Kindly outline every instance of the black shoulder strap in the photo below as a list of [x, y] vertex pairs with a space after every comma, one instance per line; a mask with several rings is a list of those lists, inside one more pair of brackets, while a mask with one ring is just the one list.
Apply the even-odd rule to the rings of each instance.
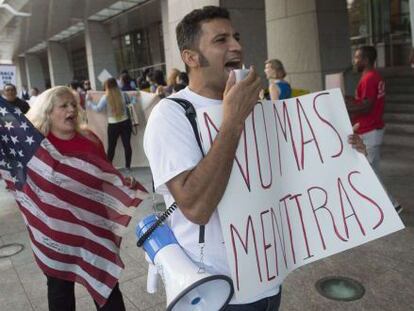
[[198, 130], [196, 118], [196, 112], [194, 107], [191, 102], [188, 101], [184, 99], [178, 98], [173, 98], [169, 97], [168, 99], [173, 101], [180, 105], [185, 111], [186, 116], [189, 121], [191, 125], [201, 152], [204, 158], [204, 156], [205, 156], [202, 145]]
[[[191, 102], [188, 101], [184, 99], [179, 98], [175, 98], [169, 97], [168, 99], [173, 101], [180, 105], [185, 111], [185, 114], [191, 125], [198, 144], [203, 157], [205, 156], [202, 145], [198, 130], [196, 118], [196, 112], [194, 107]], [[200, 225], [199, 236], [199, 243], [204, 243], [205, 237], [205, 227], [204, 225]]]

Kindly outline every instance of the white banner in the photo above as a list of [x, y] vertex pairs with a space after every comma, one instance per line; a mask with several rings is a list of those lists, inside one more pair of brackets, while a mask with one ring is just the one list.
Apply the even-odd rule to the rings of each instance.
[[0, 87], [1, 91], [3, 89], [5, 84], [10, 83], [14, 85], [16, 85], [16, 66], [10, 65], [0, 65]]
[[[227, 188], [218, 208], [236, 295], [240, 299], [252, 298], [269, 289], [280, 285], [289, 272], [308, 263], [365, 243], [398, 230], [404, 227], [366, 158], [347, 143], [347, 136], [353, 132], [340, 90], [334, 89], [274, 103], [270, 101], [259, 102], [245, 123], [245, 128], [241, 137]], [[204, 147], [208, 150], [221, 125], [222, 107], [216, 106], [197, 111]]]

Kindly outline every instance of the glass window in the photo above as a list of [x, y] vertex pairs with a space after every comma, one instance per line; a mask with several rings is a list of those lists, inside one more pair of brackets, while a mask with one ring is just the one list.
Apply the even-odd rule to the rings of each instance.
[[131, 43], [130, 35], [125, 35], [124, 40], [125, 38], [125, 45], [129, 46]]
[[350, 31], [351, 40], [353, 44], [364, 44], [370, 41], [371, 28], [370, 21], [370, 8], [368, 0], [347, 0]]
[[75, 50], [71, 52], [72, 64], [73, 69], [74, 79], [80, 81], [89, 79], [88, 72], [87, 59], [86, 54], [86, 50], [87, 49], [83, 48], [81, 49]]
[[118, 70], [128, 69], [132, 77], [138, 76], [138, 73], [146, 68], [155, 66], [158, 68], [163, 68], [165, 62], [162, 29], [162, 24], [159, 22], [142, 29], [138, 29], [122, 35], [118, 37], [114, 37], [112, 41], [114, 48]]
[[411, 46], [411, 34], [409, 4], [409, 0], [347, 0], [350, 35], [352, 47], [354, 49], [359, 46], [367, 44], [376, 46], [382, 56], [381, 64], [390, 66], [405, 65]]

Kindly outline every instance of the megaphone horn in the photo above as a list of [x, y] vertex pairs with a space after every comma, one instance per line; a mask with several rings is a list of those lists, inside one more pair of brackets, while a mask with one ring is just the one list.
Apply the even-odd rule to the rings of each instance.
[[[234, 292], [232, 280], [228, 276], [222, 275], [212, 275], [204, 271], [202, 273], [198, 268], [182, 249], [178, 243], [171, 229], [165, 224], [160, 224], [146, 240], [143, 244], [147, 257], [151, 261], [148, 275], [147, 286], [147, 291], [153, 294], [156, 290], [156, 283], [154, 270], [160, 275], [163, 281], [167, 298], [167, 311], [211, 311], [220, 310], [228, 304]], [[154, 214], [142, 220], [137, 226], [136, 232], [138, 239], [157, 222], [157, 218]]]

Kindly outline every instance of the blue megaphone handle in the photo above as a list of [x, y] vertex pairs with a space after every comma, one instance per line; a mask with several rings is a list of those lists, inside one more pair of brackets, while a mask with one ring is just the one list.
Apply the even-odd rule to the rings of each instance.
[[[143, 243], [143, 247], [145, 251], [150, 258], [154, 264], [154, 259], [158, 251], [164, 247], [171, 244], [178, 244], [178, 243], [173, 233], [169, 227], [165, 224], [160, 224]], [[150, 215], [139, 222], [136, 228], [136, 233], [138, 240], [151, 228], [153, 224], [157, 222], [158, 218], [154, 215]]]

